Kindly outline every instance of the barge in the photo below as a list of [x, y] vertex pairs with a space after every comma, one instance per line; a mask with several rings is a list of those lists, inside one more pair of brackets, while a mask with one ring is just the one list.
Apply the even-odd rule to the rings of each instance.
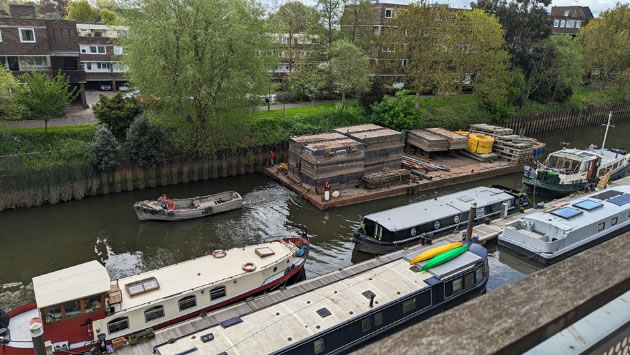
[[506, 225], [499, 237], [499, 244], [518, 252], [544, 264], [551, 264], [630, 230], [630, 185], [623, 185], [576, 198], [569, 202], [544, 211], [528, 215]]
[[[429, 260], [410, 265], [410, 261], [431, 247], [420, 248], [390, 262], [323, 286], [250, 313], [242, 314], [200, 330], [192, 326], [182, 327], [176, 331], [180, 335], [153, 347], [153, 352], [160, 355], [197, 353], [202, 354], [318, 354], [341, 353], [360, 347], [373, 340], [400, 328], [429, 317], [484, 293], [488, 278], [487, 251], [482, 246], [468, 243], [468, 250], [451, 260], [425, 271], [421, 270]], [[213, 313], [205, 318], [214, 318]], [[192, 329], [187, 333], [184, 329]]]
[[309, 253], [309, 242], [305, 232], [302, 237], [284, 238], [248, 247], [215, 251], [210, 255], [116, 280], [111, 280], [105, 267], [95, 260], [33, 278], [33, 284], [36, 302], [30, 303], [9, 312], [8, 328], [0, 335], [0, 351], [6, 355], [34, 354], [34, 347], [29, 328], [33, 322], [42, 324], [44, 341], [51, 342], [54, 353], [73, 354], [84, 352], [99, 353], [119, 344], [124, 336], [128, 339], [150, 337], [154, 330], [170, 325], [288, 283], [300, 280], [304, 275], [304, 266]]
[[173, 209], [164, 208], [160, 202], [155, 200], [147, 200], [134, 203], [134, 209], [139, 220], [176, 221], [186, 220], [209, 216], [238, 209], [242, 207], [242, 197], [238, 192], [232, 191], [228, 191], [215, 194], [182, 199], [173, 199]]
[[488, 218], [493, 219], [499, 217], [502, 204], [508, 203], [508, 212], [518, 211], [527, 205], [527, 196], [514, 190], [496, 187], [479, 187], [383, 211], [365, 216], [360, 228], [355, 232], [353, 240], [358, 251], [374, 254], [383, 254], [419, 243], [430, 243], [435, 236], [442, 235], [459, 229], [466, 230], [472, 200], [477, 202], [475, 223], [481, 223]]

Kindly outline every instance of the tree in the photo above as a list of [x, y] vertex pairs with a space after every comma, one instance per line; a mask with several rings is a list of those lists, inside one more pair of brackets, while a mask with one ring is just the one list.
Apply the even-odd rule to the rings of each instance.
[[164, 160], [167, 149], [167, 142], [163, 133], [159, 127], [150, 123], [144, 115], [140, 115], [134, 121], [127, 132], [127, 136], [125, 144], [126, 151], [130, 158], [141, 166], [146, 167], [156, 166]]
[[140, 0], [138, 10], [125, 15], [125, 24], [129, 26], [130, 35], [121, 41], [125, 49], [122, 60], [129, 68], [128, 75], [136, 87], [145, 95], [161, 98], [161, 109], [167, 113], [186, 117], [189, 123], [194, 124], [202, 131], [208, 121], [214, 121], [233, 109], [241, 109], [249, 104], [246, 95], [264, 92], [268, 82], [268, 56], [261, 55], [268, 45], [264, 24], [260, 19], [260, 11], [249, 0]]
[[581, 28], [578, 37], [582, 45], [584, 61], [584, 68], [588, 74], [598, 69], [600, 79], [603, 87], [612, 80], [615, 74], [623, 71], [630, 66], [630, 5], [626, 4], [618, 4], [614, 9], [605, 11], [597, 18], [590, 21], [586, 26]]
[[361, 50], [347, 40], [338, 40], [333, 42], [329, 49], [329, 60], [327, 69], [331, 79], [335, 87], [342, 95], [341, 108], [344, 109], [346, 94], [351, 92], [362, 93], [366, 88], [368, 84], [369, 70], [369, 59]]
[[56, 13], [66, 14], [68, 2], [67, 0], [40, 0], [37, 8], [37, 12], [41, 14]]
[[370, 118], [372, 123], [400, 131], [406, 131], [421, 127], [421, 117], [420, 112], [415, 107], [415, 98], [409, 95], [409, 91], [405, 90], [399, 90], [396, 94], [394, 99], [389, 100], [385, 100], [379, 103], [372, 104], [372, 111]]
[[289, 73], [289, 82], [291, 90], [309, 95], [314, 106], [316, 94], [324, 87], [325, 83], [324, 73], [318, 64], [313, 63], [308, 56], [304, 56], [298, 63], [293, 71]]
[[362, 49], [367, 50], [369, 49], [371, 40], [373, 36], [372, 24], [374, 20], [374, 13], [372, 8], [372, 4], [370, 0], [346, 0], [345, 7], [340, 22], [341, 31], [345, 38]]
[[296, 35], [306, 32], [306, 31], [309, 26], [309, 22], [312, 18], [313, 9], [300, 2], [293, 1], [284, 4], [280, 7], [272, 20], [277, 20], [278, 25], [278, 31], [281, 33], [286, 33], [288, 36], [287, 46], [288, 50], [289, 68], [290, 72], [293, 68], [294, 62], [294, 49], [298, 39]]
[[88, 161], [91, 166], [97, 171], [105, 172], [114, 170], [119, 166], [120, 160], [120, 150], [118, 146], [118, 143], [112, 133], [105, 126], [100, 126], [97, 130], [89, 148]]
[[127, 130], [137, 116], [142, 113], [142, 108], [140, 102], [132, 97], [126, 98], [119, 92], [110, 98], [104, 95], [99, 95], [99, 102], [93, 107], [93, 111], [96, 118], [101, 124], [106, 126], [117, 139], [121, 142], [125, 139]]
[[[471, 3], [471, 7], [480, 9], [490, 14], [496, 15], [505, 31], [505, 39], [513, 67], [522, 69], [528, 88], [534, 85], [529, 82], [538, 80], [537, 75], [545, 70], [545, 53], [543, 40], [551, 35], [551, 21], [546, 9], [552, 0], [478, 0]], [[523, 99], [527, 99], [527, 95], [531, 93], [531, 90], [525, 90]]]
[[563, 102], [570, 98], [573, 93], [582, 86], [582, 70], [583, 60], [579, 42], [571, 37], [567, 36], [552, 36], [545, 40], [545, 55], [548, 65], [540, 75], [540, 84], [531, 94], [531, 98], [539, 102], [544, 103], [552, 101]]
[[317, 0], [317, 7], [323, 24], [325, 29], [325, 45], [327, 46], [331, 44], [334, 40], [336, 36], [336, 32], [339, 26], [339, 21], [342, 15], [344, 2], [341, 0]]
[[25, 108], [18, 102], [16, 92], [20, 85], [11, 72], [12, 71], [7, 70], [5, 66], [0, 64], [0, 119], [5, 120], [21, 120]]
[[101, 10], [106, 9], [111, 10], [109, 11], [114, 11], [118, 10], [119, 6], [115, 0], [95, 0], [94, 3], [95, 7]]
[[100, 10], [100, 11], [101, 22], [111, 25], [115, 23], [116, 19], [116, 12], [112, 11], [105, 8]]
[[384, 90], [382, 77], [378, 76], [374, 76], [370, 78], [370, 85], [368, 90], [362, 93], [359, 99], [359, 103], [369, 114], [372, 110], [371, 106], [376, 103], [383, 101], [385, 95]]
[[27, 119], [36, 120], [44, 120], [45, 126], [45, 134], [47, 134], [47, 128], [48, 120], [52, 118], [63, 118], [67, 107], [79, 95], [79, 89], [75, 87], [70, 89], [69, 79], [60, 72], [52, 79], [45, 72], [33, 71], [28, 71], [20, 77], [25, 84], [18, 88], [17, 94], [18, 102], [26, 108]]
[[87, 0], [81, 0], [77, 1], [73, 1], [68, 4], [67, 10], [67, 14], [65, 18], [68, 20], [74, 20], [82, 22], [95, 22], [97, 18], [97, 10], [90, 5]]

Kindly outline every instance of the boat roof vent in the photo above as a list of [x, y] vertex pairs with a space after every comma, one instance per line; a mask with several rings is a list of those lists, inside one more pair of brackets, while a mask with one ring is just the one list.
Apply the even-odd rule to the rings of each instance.
[[362, 291], [362, 295], [368, 299], [374, 298], [376, 296], [375, 293], [370, 290], [367, 290], [363, 292]]
[[208, 342], [214, 340], [214, 336], [213, 333], [207, 333], [209, 334], [202, 335], [200, 338], [203, 343], [207, 343]]
[[130, 296], [135, 296], [152, 290], [159, 289], [159, 283], [155, 277], [151, 277], [142, 280], [130, 283], [125, 285], [125, 287]]
[[324, 318], [331, 315], [331, 313], [328, 309], [324, 307], [324, 308], [319, 309], [315, 312], [323, 318]]
[[603, 204], [589, 199], [588, 199], [573, 204], [574, 207], [577, 207], [583, 210], [590, 211], [599, 208], [603, 206]]
[[619, 191], [613, 190], [608, 190], [596, 195], [591, 196], [591, 198], [601, 200], [605, 200], [615, 196], [621, 195], [624, 193]]
[[472, 197], [465, 195], [458, 198], [458, 199], [463, 202], [469, 202], [475, 200]]
[[612, 203], [618, 206], [622, 206], [626, 204], [630, 203], [630, 194], [623, 194], [609, 199], [608, 202]]
[[553, 215], [566, 219], [570, 219], [577, 216], [581, 214], [583, 214], [583, 212], [573, 208], [567, 207], [563, 207], [558, 209], [551, 212], [549, 212]]

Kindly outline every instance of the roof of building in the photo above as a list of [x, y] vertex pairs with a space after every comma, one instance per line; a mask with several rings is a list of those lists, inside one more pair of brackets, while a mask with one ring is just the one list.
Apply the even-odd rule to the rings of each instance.
[[110, 278], [105, 267], [96, 260], [88, 262], [39, 276], [33, 278], [33, 284], [36, 301], [38, 308], [41, 308], [106, 292], [110, 290]]

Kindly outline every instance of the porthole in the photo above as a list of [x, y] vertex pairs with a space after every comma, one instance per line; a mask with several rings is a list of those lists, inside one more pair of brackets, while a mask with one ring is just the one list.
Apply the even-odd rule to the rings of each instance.
[[417, 230], [416, 232], [416, 228], [412, 228], [410, 232], [411, 236], [416, 236]]
[[456, 224], [460, 222], [460, 218], [457, 214], [454, 218], [454, 223], [456, 223]]
[[440, 227], [440, 222], [438, 221], [437, 220], [434, 224], [434, 227], [437, 231]]

